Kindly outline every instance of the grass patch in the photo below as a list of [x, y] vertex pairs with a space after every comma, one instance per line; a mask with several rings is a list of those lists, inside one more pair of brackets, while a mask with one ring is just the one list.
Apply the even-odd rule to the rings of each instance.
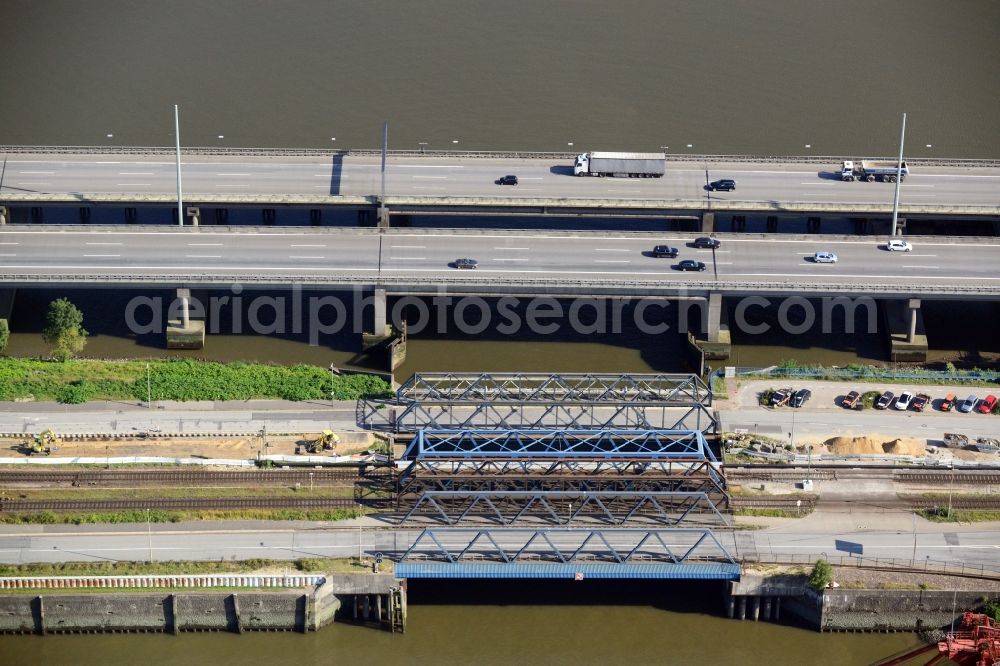
[[813, 509], [808, 507], [794, 509], [755, 508], [744, 508], [736, 509], [732, 512], [735, 516], [750, 517], [770, 517], [793, 518], [803, 517], [812, 513]]
[[133, 360], [115, 361], [81, 359], [58, 362], [36, 359], [0, 358], [0, 402], [28, 398], [74, 402], [82, 395], [87, 400], [147, 400], [147, 365], [152, 398], [156, 400], [192, 401], [197, 400], [244, 400], [258, 398], [278, 398], [295, 401], [325, 399], [351, 400], [390, 396], [391, 388], [381, 377], [363, 374], [334, 376], [325, 368], [308, 365], [284, 366], [254, 363], [220, 363], [185, 359], [138, 361]]
[[953, 509], [949, 515], [946, 507], [936, 509], [932, 508], [920, 511], [919, 514], [931, 522], [985, 522], [1000, 521], [1000, 510], [975, 510]]
[[712, 378], [712, 382], [711, 386], [714, 399], [723, 400], [728, 399], [728, 397], [725, 379], [717, 376]]
[[255, 509], [251, 510], [227, 511], [190, 510], [178, 511], [155, 510], [147, 512], [143, 510], [134, 510], [114, 512], [97, 512], [91, 513], [69, 512], [64, 513], [42, 512], [19, 514], [0, 514], [0, 524], [119, 524], [142, 523], [150, 522], [155, 523], [173, 523], [185, 521], [211, 521], [256, 520], [279, 521], [325, 521], [329, 522], [352, 519], [366, 515], [369, 511], [362, 509], [301, 510], [291, 509], [278, 509], [272, 510]]
[[[116, 561], [14, 564], [0, 564], [0, 576], [8, 577], [29, 576], [77, 576], [84, 575], [107, 576], [142, 575], [182, 575], [236, 573], [254, 573], [270, 570], [281, 572], [289, 570], [305, 573], [337, 572], [342, 573], [362, 573], [371, 571], [371, 564], [353, 558], [325, 558], [290, 560], [253, 559], [247, 560], [139, 562]], [[380, 570], [386, 570], [386, 564], [391, 564], [386, 560]]]
[[299, 488], [291, 487], [256, 487], [250, 488], [228, 487], [210, 487], [128, 488], [65, 488], [43, 489], [7, 489], [0, 492], [0, 496], [19, 500], [52, 501], [146, 500], [153, 499], [218, 499], [263, 497], [274, 498], [293, 497], [304, 498], [338, 498], [353, 497], [354, 488], [350, 486], [336, 487], [316, 487], [311, 491], [307, 485]]

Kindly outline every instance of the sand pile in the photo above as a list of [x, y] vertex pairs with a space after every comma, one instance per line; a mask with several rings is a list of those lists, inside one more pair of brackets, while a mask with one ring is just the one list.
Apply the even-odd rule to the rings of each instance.
[[862, 437], [835, 437], [827, 440], [823, 443], [831, 453], [839, 455], [860, 454], [883, 454], [921, 456], [926, 454], [926, 444], [924, 440], [912, 438], [898, 438], [890, 440], [867, 436]]

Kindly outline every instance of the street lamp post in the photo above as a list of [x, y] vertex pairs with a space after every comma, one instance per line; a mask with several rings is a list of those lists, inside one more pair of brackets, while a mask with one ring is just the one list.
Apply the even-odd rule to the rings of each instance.
[[146, 510], [147, 533], [148, 541], [148, 550], [149, 562], [152, 563], [153, 559], [152, 548], [151, 533], [150, 510], [148, 507]]
[[901, 133], [894, 192], [892, 219], [892, 236], [898, 235], [898, 212], [900, 188], [902, 177], [902, 170], [906, 120], [906, 113], [903, 112]]

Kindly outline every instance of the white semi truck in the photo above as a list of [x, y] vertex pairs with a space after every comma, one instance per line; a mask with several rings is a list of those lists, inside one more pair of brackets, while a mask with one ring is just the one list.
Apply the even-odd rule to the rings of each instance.
[[[846, 161], [842, 162], [841, 177], [842, 181], [863, 181], [872, 182], [877, 181], [896, 183], [898, 162], [892, 161], [860, 160], [862, 161]], [[905, 161], [901, 163], [900, 180], [905, 179], [909, 172]]]
[[652, 177], [657, 178], [662, 177], [665, 172], [665, 153], [595, 152], [591, 152], [578, 155], [574, 167], [574, 176], [600, 176], [646, 178]]

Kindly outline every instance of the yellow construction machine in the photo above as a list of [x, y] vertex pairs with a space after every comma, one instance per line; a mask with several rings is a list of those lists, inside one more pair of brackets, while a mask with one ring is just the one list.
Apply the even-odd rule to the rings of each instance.
[[23, 442], [22, 449], [28, 456], [37, 455], [48, 455], [59, 449], [56, 445], [58, 440], [54, 432], [50, 429], [34, 435]]
[[310, 440], [305, 440], [296, 446], [296, 453], [321, 454], [328, 451], [330, 452], [334, 451], [336, 446], [339, 442], [339, 436], [331, 430], [324, 430], [318, 438]]

